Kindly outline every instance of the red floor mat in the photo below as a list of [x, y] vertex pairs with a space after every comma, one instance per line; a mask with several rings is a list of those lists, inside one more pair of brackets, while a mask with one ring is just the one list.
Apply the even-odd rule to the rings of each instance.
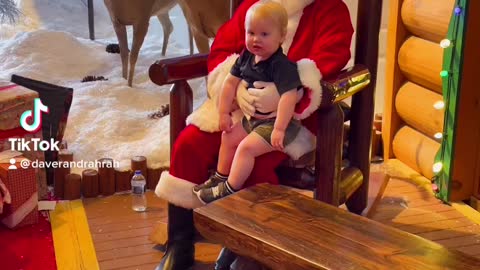
[[0, 226], [0, 265], [2, 270], [55, 270], [57, 269], [56, 265], [55, 254], [50, 223], [47, 218], [42, 215], [40, 215], [38, 224], [26, 226], [15, 230], [11, 230], [5, 227]]

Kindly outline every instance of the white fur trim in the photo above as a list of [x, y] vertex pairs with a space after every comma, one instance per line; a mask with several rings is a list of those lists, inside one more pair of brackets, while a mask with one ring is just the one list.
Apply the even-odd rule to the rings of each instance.
[[316, 142], [316, 138], [315, 137], [307, 128], [303, 127], [302, 127], [295, 139], [288, 145], [285, 147], [284, 152], [288, 154], [293, 160], [297, 160], [298, 159], [305, 154], [315, 149]]
[[314, 2], [314, 0], [273, 0], [275, 1], [282, 4], [285, 8], [289, 16], [303, 10], [304, 8]]
[[203, 131], [208, 132], [212, 132], [219, 131], [218, 121], [219, 123], [218, 106], [218, 99], [225, 78], [238, 57], [238, 54], [233, 54], [228, 57], [213, 70], [209, 73], [208, 77], [207, 90], [209, 97], [200, 107], [187, 117], [186, 124], [193, 124], [198, 127]]
[[159, 197], [175, 205], [186, 208], [191, 209], [199, 207], [203, 205], [198, 199], [192, 190], [195, 184], [186, 180], [176, 177], [170, 174], [165, 170], [161, 175], [158, 183], [155, 190], [155, 194]]
[[311, 4], [314, 0], [274, 0], [277, 2], [282, 4], [285, 8], [287, 12], [288, 16], [288, 21], [287, 32], [285, 40], [282, 44], [283, 53], [287, 54], [291, 45], [299, 24], [301, 17], [303, 14], [303, 10], [307, 5]]
[[2, 219], [2, 223], [8, 227], [9, 228], [13, 228], [19, 224], [27, 215], [33, 211], [36, 211], [35, 207], [36, 208], [38, 204], [38, 193], [36, 192], [32, 194], [32, 196], [19, 207], [10, 215]]
[[311, 90], [310, 92], [304, 90], [304, 94], [309, 94], [311, 101], [307, 108], [303, 112], [299, 113], [295, 113], [294, 116], [297, 119], [304, 119], [311, 115], [319, 106], [321, 102], [322, 96], [322, 90], [320, 82], [322, 75], [313, 60], [304, 58], [298, 61], [297, 64], [300, 79], [303, 85]]

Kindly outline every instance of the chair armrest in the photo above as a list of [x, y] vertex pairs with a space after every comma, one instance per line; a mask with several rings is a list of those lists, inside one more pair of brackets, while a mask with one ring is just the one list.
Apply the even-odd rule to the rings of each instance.
[[327, 97], [322, 104], [322, 106], [324, 102], [328, 104], [337, 103], [351, 96], [365, 88], [370, 82], [370, 73], [367, 67], [363, 65], [357, 64], [350, 68], [343, 70], [336, 76], [332, 78], [326, 79], [322, 79], [321, 83], [324, 95]]
[[177, 81], [184, 80], [188, 80], [208, 75], [207, 62], [208, 54], [194, 54], [194, 55], [165, 59], [160, 60], [151, 65], [149, 69], [149, 77], [155, 84], [160, 85], [171, 84]]

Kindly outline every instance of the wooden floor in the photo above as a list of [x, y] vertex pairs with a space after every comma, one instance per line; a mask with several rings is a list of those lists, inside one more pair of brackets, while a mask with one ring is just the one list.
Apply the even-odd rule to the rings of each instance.
[[[163, 242], [166, 238], [167, 208], [166, 202], [161, 200], [150, 191], [147, 194], [148, 208], [146, 212], [140, 213], [131, 210], [131, 195], [127, 194], [91, 199], [84, 199], [84, 206], [99, 266], [101, 270], [118, 269], [134, 269], [141, 270], [145, 269], [152, 270], [160, 261], [163, 253], [155, 248], [157, 242]], [[219, 246], [206, 243], [197, 243], [196, 259], [197, 263], [195, 270], [202, 270], [211, 269], [220, 250]]]
[[461, 203], [455, 203], [450, 206], [435, 198], [430, 181], [420, 176], [413, 171], [397, 161], [387, 164], [386, 173], [390, 175], [382, 197], [372, 210], [367, 216], [372, 219], [433, 241], [443, 245], [449, 248], [458, 250], [473, 256], [480, 258], [480, 214], [468, 206]]
[[[365, 215], [381, 222], [434, 241], [446, 246], [480, 258], [480, 214], [461, 204], [445, 205], [435, 198], [428, 181], [405, 168], [396, 165], [391, 168], [372, 167], [372, 178], [371, 189], [384, 190], [383, 197], [378, 197], [376, 203], [368, 208]], [[84, 199], [83, 203], [85, 214], [98, 263], [99, 269], [154, 269], [162, 257], [162, 253], [155, 248], [156, 243], [162, 242], [166, 239], [167, 203], [154, 196], [153, 192], [148, 192], [147, 197], [149, 207], [147, 212], [137, 213], [130, 209], [131, 198], [129, 194], [111, 196], [106, 198]], [[220, 249], [219, 246], [206, 243], [198, 243], [196, 247], [196, 265], [195, 270], [202, 270], [213, 269], [213, 264]], [[383, 177], [383, 172], [392, 176]], [[370, 198], [370, 202], [375, 202], [375, 198]], [[380, 181], [387, 178], [388, 182]], [[91, 268], [76, 268], [89, 270]]]

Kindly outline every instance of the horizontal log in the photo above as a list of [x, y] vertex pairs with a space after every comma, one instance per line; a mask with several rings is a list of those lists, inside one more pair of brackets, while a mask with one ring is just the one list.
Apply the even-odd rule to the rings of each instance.
[[207, 62], [208, 54], [194, 54], [196, 55], [191, 55], [180, 57], [164, 59], [158, 61], [151, 65], [149, 69], [149, 76], [152, 81], [153, 82], [158, 85], [162, 85], [174, 83], [176, 81], [187, 80], [204, 76], [208, 74], [207, 66]]
[[440, 144], [408, 126], [403, 126], [396, 134], [392, 144], [395, 157], [413, 169], [430, 179], [434, 176], [432, 169], [434, 158], [440, 146]]
[[339, 186], [339, 198], [340, 204], [342, 204], [362, 185], [363, 181], [363, 177], [362, 172], [357, 168], [353, 167], [350, 167], [343, 169], [341, 173], [341, 178]]
[[410, 126], [420, 131], [434, 140], [434, 134], [438, 132], [442, 132], [443, 128], [444, 110], [438, 110], [434, 108], [435, 102], [443, 100], [442, 96], [425, 88], [410, 82], [408, 82], [402, 86], [396, 96], [395, 105], [397, 111], [400, 117]]
[[443, 59], [443, 49], [438, 44], [416, 37], [410, 37], [404, 42], [399, 51], [398, 56], [398, 64], [403, 74], [411, 81], [439, 93], [442, 93], [442, 81], [440, 75], [442, 69]]
[[446, 37], [450, 20], [454, 6], [454, 0], [404, 0], [402, 6], [401, 14], [404, 25], [414, 35], [433, 42], [438, 42]]

